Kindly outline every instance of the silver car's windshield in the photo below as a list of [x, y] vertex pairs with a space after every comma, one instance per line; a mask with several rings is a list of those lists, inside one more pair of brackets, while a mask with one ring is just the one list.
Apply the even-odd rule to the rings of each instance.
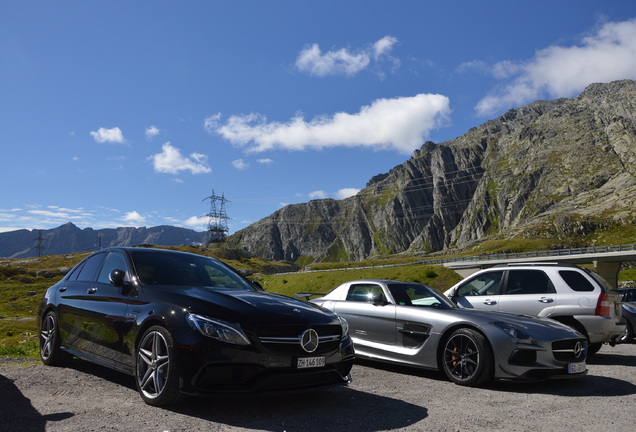
[[456, 307], [451, 301], [444, 296], [436, 292], [431, 288], [422, 284], [397, 284], [388, 283], [387, 285], [391, 294], [397, 305], [440, 308], [445, 309]]

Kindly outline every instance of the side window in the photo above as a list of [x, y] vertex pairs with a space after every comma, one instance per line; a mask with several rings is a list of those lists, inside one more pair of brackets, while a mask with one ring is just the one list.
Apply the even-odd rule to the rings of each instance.
[[527, 294], [541, 294], [554, 293], [555, 289], [548, 276], [542, 270], [509, 270], [507, 285], [506, 294], [516, 295]]
[[77, 278], [83, 267], [84, 263], [82, 262], [72, 269], [67, 276], [66, 279], [70, 281], [74, 281], [78, 279]]
[[484, 273], [483, 273], [469, 280], [458, 288], [456, 291], [456, 296], [465, 296], [488, 295], [497, 295], [501, 293], [501, 284], [504, 271], [493, 271]]
[[346, 299], [347, 301], [364, 302], [368, 303], [379, 296], [384, 301], [386, 301], [386, 298], [380, 286], [375, 284], [355, 284], [350, 286]]
[[575, 291], [582, 292], [590, 292], [595, 290], [594, 286], [584, 275], [577, 271], [571, 270], [560, 270], [559, 274], [570, 288]]
[[98, 282], [108, 284], [110, 283], [110, 274], [113, 270], [117, 269], [122, 270], [126, 272], [128, 269], [125, 258], [121, 253], [117, 252], [111, 252], [107, 257], [102, 268], [98, 277]]
[[397, 305], [416, 306], [440, 306], [441, 304], [439, 299], [434, 295], [432, 291], [423, 286], [419, 285], [391, 284], [387, 284], [391, 294]]
[[101, 253], [100, 254], [94, 255], [88, 258], [85, 262], [83, 266], [80, 270], [76, 280], [81, 281], [95, 281], [99, 269], [104, 258], [105, 254]]

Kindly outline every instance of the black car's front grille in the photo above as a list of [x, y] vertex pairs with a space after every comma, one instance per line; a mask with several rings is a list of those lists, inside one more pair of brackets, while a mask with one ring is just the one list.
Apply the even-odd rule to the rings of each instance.
[[552, 349], [555, 360], [566, 362], [581, 362], [585, 360], [587, 356], [587, 341], [584, 339], [569, 339], [565, 340], [560, 340], [552, 343]]
[[215, 366], [206, 368], [198, 378], [196, 384], [196, 391], [205, 394], [226, 394], [231, 393], [240, 394], [283, 393], [313, 389], [348, 383], [350, 379], [349, 372], [352, 366], [353, 360], [348, 360], [324, 368], [303, 370], [275, 369], [267, 370], [258, 366], [241, 366], [237, 365], [220, 367]]
[[257, 329], [257, 335], [259, 340], [268, 351], [278, 355], [293, 356], [324, 355], [328, 353], [336, 351], [340, 345], [342, 328], [338, 325], [326, 325], [324, 326], [312, 326], [311, 328], [317, 332], [319, 340], [317, 348], [310, 353], [302, 348], [301, 340], [303, 333], [311, 327], [304, 326], [262, 326]]

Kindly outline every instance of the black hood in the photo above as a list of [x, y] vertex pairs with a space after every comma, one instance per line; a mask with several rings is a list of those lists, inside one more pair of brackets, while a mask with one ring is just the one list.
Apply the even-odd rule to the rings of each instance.
[[311, 303], [306, 302], [285, 296], [261, 291], [249, 291], [207, 287], [169, 286], [153, 286], [147, 288], [180, 309], [193, 313], [214, 317], [244, 324], [249, 323], [254, 326], [263, 325], [322, 325], [339, 323], [337, 316], [333, 312]]

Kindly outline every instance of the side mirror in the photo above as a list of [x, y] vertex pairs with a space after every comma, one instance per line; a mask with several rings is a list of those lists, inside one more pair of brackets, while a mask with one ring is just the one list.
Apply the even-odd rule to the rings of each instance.
[[374, 294], [370, 299], [370, 303], [374, 305], [375, 306], [384, 306], [388, 304], [388, 302], [387, 302], [383, 299], [382, 294]]
[[254, 280], [250, 280], [249, 282], [254, 286], [260, 290], [265, 291], [264, 287], [258, 281]]
[[123, 270], [115, 269], [113, 270], [112, 270], [109, 276], [110, 283], [115, 286], [119, 287], [123, 286], [125, 276], [125, 272]]

